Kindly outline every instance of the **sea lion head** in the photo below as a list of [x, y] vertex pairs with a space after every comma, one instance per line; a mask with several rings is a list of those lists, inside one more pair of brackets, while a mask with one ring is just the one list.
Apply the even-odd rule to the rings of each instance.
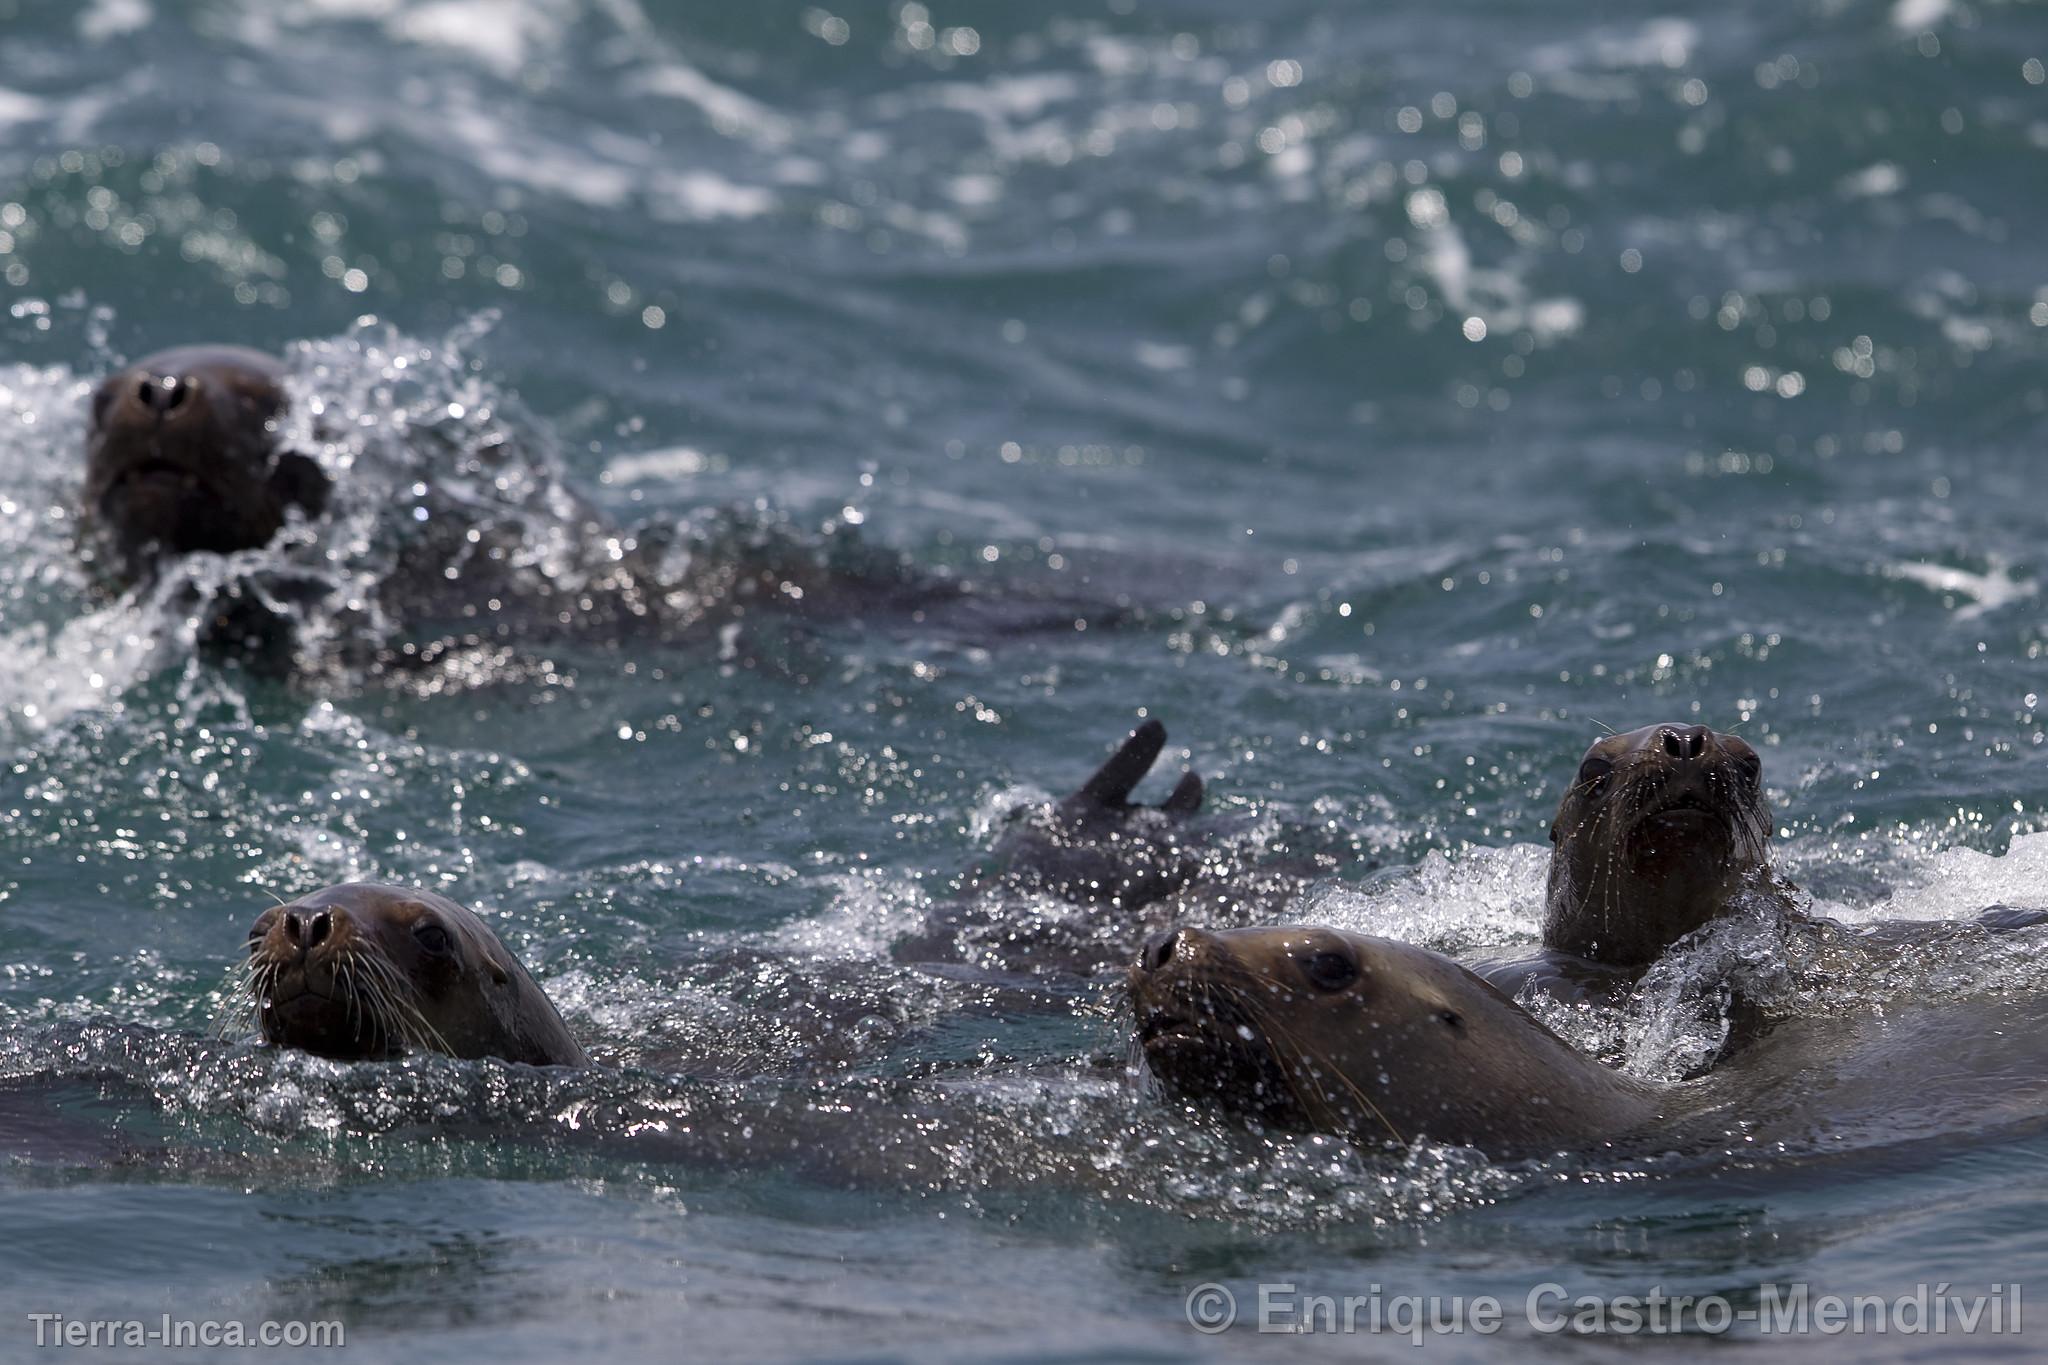
[[1637, 966], [1653, 961], [1668, 945], [1723, 913], [1730, 893], [1768, 866], [1771, 817], [1762, 786], [1760, 756], [1742, 739], [1697, 725], [1661, 724], [1603, 738], [1588, 748], [1573, 783], [1564, 793], [1550, 835], [1554, 848], [1549, 874], [1544, 945], [1614, 965]]
[[107, 544], [116, 573], [128, 581], [144, 578], [160, 558], [200, 551], [225, 553], [262, 546], [277, 534], [293, 506], [312, 516], [323, 510], [331, 485], [312, 458], [277, 448], [276, 422], [286, 405], [283, 364], [264, 353], [232, 346], [189, 346], [154, 354], [105, 379], [93, 395], [83, 498], [85, 518]]
[[260, 1033], [266, 1041], [344, 1060], [394, 1056], [408, 1049], [436, 1051], [459, 1057], [491, 1056], [539, 1065], [581, 1064], [585, 1059], [548, 998], [475, 913], [431, 891], [363, 883], [335, 885], [263, 912], [249, 933], [248, 983]]
[[1180, 927], [1148, 942], [1129, 975], [1138, 1039], [1147, 1066], [1170, 1093], [1281, 1129], [1333, 1133], [1372, 1145], [1430, 1139], [1499, 1153], [1546, 1149], [1615, 1133], [1644, 1117], [1641, 1088], [1580, 1055], [1489, 984], [1440, 954], [1394, 941], [1322, 927], [1291, 926], [1211, 932]]

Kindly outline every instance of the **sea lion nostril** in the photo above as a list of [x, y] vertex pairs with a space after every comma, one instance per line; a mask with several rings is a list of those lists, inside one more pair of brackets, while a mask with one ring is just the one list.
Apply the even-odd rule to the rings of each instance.
[[311, 918], [308, 934], [308, 944], [315, 947], [327, 938], [331, 930], [331, 918], [327, 911], [321, 911]]
[[144, 379], [139, 385], [138, 394], [144, 406], [160, 414], [166, 413], [181, 405], [189, 393], [189, 386], [186, 380], [176, 375], [164, 375]]
[[1141, 962], [1147, 971], [1156, 971], [1163, 969], [1173, 957], [1179, 936], [1177, 931], [1170, 930], [1148, 939], [1141, 952]]
[[302, 922], [296, 913], [286, 913], [283, 918], [283, 925], [286, 939], [294, 945], [301, 943], [302, 929]]
[[1666, 728], [1661, 733], [1662, 747], [1669, 756], [1682, 759], [1697, 759], [1703, 755], [1708, 732], [1705, 727], [1695, 726], [1682, 728]]

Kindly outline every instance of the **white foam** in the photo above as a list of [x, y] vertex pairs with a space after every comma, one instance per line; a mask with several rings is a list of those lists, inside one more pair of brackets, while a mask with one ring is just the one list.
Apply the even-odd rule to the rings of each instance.
[[1194, 362], [1194, 349], [1185, 345], [1140, 340], [1134, 344], [1134, 352], [1137, 362], [1145, 368], [1163, 372], [1179, 371], [1187, 368]]
[[1903, 33], [1914, 34], [1927, 30], [1947, 19], [1953, 9], [1953, 0], [1896, 0], [1890, 15], [1890, 22], [1895, 29]]
[[892, 945], [924, 924], [930, 900], [918, 884], [900, 875], [858, 875], [849, 873], [826, 879], [838, 889], [830, 906], [822, 913], [796, 920], [763, 936], [767, 945], [777, 950], [818, 960], [879, 960], [887, 958]]
[[1455, 222], [1450, 219], [1442, 194], [1432, 190], [1413, 193], [1406, 202], [1410, 219], [1420, 230], [1419, 267], [1435, 284], [1449, 311], [1483, 319], [1490, 333], [1503, 334], [1526, 329], [1539, 343], [1547, 344], [1576, 333], [1585, 323], [1584, 305], [1569, 297], [1530, 300], [1525, 280], [1507, 268], [1476, 268], [1468, 243]]
[[756, 218], [773, 210], [779, 201], [773, 190], [740, 184], [710, 171], [695, 170], [683, 173], [657, 173], [651, 177], [645, 192], [652, 215], [664, 221], [706, 221]]
[[90, 42], [97, 42], [146, 27], [153, 20], [153, 10], [146, 0], [92, 0], [78, 14], [78, 30], [81, 37]]
[[1399, 940], [1454, 954], [1475, 948], [1524, 946], [1534, 942], [1542, 924], [1549, 852], [1546, 845], [1527, 844], [1504, 847], [1473, 847], [1451, 855], [1433, 849], [1413, 868], [1401, 870], [1370, 886], [1325, 885], [1311, 890], [1301, 903], [1299, 920]]
[[1987, 572], [1981, 574], [1945, 565], [1913, 561], [1886, 565], [1885, 576], [1917, 583], [1937, 593], [1963, 600], [1953, 605], [1957, 620], [1972, 620], [2012, 603], [2032, 598], [2039, 593], [2038, 583], [2029, 579], [2014, 579], [2006, 565], [1994, 562]]
[[1842, 178], [1838, 183], [1838, 190], [1847, 197], [1880, 197], [1898, 193], [1906, 184], [1905, 172], [1896, 164], [1888, 161], [1880, 161]]
[[13, 124], [36, 121], [47, 117], [47, 103], [38, 97], [0, 87], [0, 129]]
[[778, 145], [789, 142], [793, 132], [789, 121], [765, 105], [740, 92], [711, 80], [698, 70], [682, 62], [670, 60], [644, 70], [625, 81], [626, 92], [680, 100], [698, 107], [719, 132], [757, 142]]
[[537, 49], [544, 50], [560, 40], [560, 25], [535, 8], [512, 0], [441, 0], [392, 16], [386, 28], [399, 38], [458, 52], [479, 62], [507, 80], [517, 75]]
[[610, 485], [629, 486], [645, 482], [672, 482], [690, 479], [710, 467], [713, 457], [692, 447], [680, 446], [650, 452], [614, 457], [607, 466], [601, 481]]
[[2004, 854], [1992, 855], [1965, 848], [1948, 848], [1923, 861], [1908, 862], [1893, 884], [1891, 898], [1865, 907], [1823, 902], [1814, 908], [1830, 917], [1853, 923], [1891, 920], [1960, 921], [1972, 919], [1989, 906], [2007, 904], [2025, 907], [2048, 907], [2048, 832], [2016, 836]]

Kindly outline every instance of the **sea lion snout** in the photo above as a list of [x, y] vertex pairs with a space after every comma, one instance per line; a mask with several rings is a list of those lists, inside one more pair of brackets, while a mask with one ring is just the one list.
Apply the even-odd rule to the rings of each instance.
[[1657, 736], [1663, 752], [1676, 760], [1694, 760], [1701, 757], [1712, 740], [1712, 733], [1706, 726], [1695, 725], [1684, 727], [1662, 727]]
[[339, 907], [314, 908], [295, 904], [265, 912], [252, 931], [252, 954], [284, 965], [304, 961], [319, 953], [330, 953], [345, 950], [355, 928], [346, 911]]
[[335, 990], [338, 967], [352, 952], [359, 934], [347, 911], [339, 907], [309, 907], [295, 903], [267, 911], [251, 934], [251, 965], [265, 975], [275, 993], [299, 988], [326, 996]]
[[1645, 965], [1673, 942], [1721, 913], [1731, 888], [1769, 865], [1770, 817], [1758, 754], [1746, 741], [1699, 724], [1664, 723], [1603, 737], [1590, 747], [1561, 799], [1550, 837], [1556, 846], [1550, 872], [1544, 940], [1547, 947], [1614, 965]]
[[302, 955], [312, 950], [328, 938], [333, 926], [333, 912], [322, 910], [303, 918], [297, 913], [286, 913], [282, 918], [282, 926], [286, 939], [298, 947]]
[[145, 578], [158, 558], [198, 551], [229, 553], [264, 545], [284, 526], [290, 508], [314, 517], [324, 511], [331, 483], [311, 457], [279, 448], [278, 420], [288, 406], [283, 365], [275, 358], [239, 347], [184, 347], [155, 354], [108, 377], [93, 394], [82, 502], [89, 523], [112, 550], [108, 565], [125, 579]]
[[1134, 970], [1148, 975], [1164, 971], [1178, 959], [1189, 964], [1207, 951], [1213, 951], [1214, 937], [1197, 930], [1174, 927], [1149, 937], [1142, 948]]
[[144, 410], [153, 414], [160, 420], [185, 404], [193, 389], [193, 381], [178, 373], [147, 375], [133, 390], [136, 399]]

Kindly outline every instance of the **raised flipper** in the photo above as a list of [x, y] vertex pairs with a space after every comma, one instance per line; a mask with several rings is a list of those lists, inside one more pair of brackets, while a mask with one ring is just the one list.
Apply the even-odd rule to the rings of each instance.
[[1149, 771], [1165, 744], [1167, 733], [1162, 722], [1154, 718], [1145, 721], [1132, 732], [1111, 758], [1104, 762], [1068, 801], [1084, 799], [1098, 804], [1114, 807], [1125, 805], [1130, 793]]
[[[1109, 815], [1121, 820], [1134, 810], [1156, 809], [1132, 803], [1129, 795], [1151, 770], [1167, 741], [1166, 727], [1154, 717], [1135, 728], [1118, 749], [1075, 792], [1058, 803], [1060, 817], [1071, 820]], [[1165, 801], [1155, 808], [1174, 818], [1185, 818], [1200, 812], [1205, 788], [1198, 774], [1185, 773]]]
[[1168, 741], [1165, 726], [1155, 718], [1143, 721], [1079, 788], [1049, 809], [1035, 810], [1008, 830], [996, 849], [1005, 871], [1078, 903], [1108, 902], [1132, 909], [1178, 890], [1194, 872], [1199, 860], [1183, 842], [1181, 826], [1201, 809], [1205, 790], [1201, 778], [1192, 772], [1184, 774], [1160, 806], [1132, 803], [1130, 795], [1153, 767]]

